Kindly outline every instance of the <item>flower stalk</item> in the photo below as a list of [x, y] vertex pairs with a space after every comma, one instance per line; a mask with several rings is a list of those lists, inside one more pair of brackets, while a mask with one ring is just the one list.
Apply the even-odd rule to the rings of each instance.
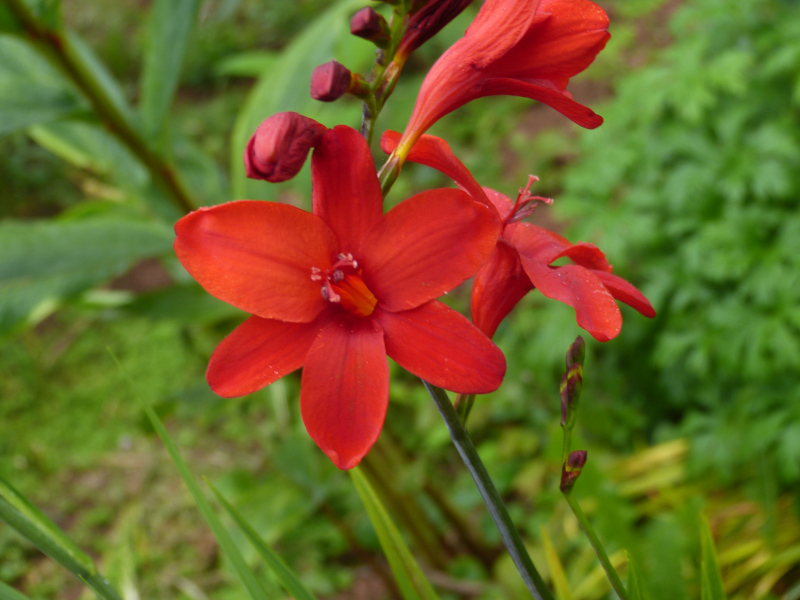
[[566, 353], [566, 371], [560, 386], [563, 439], [562, 456], [562, 472], [560, 489], [573, 513], [577, 518], [581, 528], [589, 540], [613, 588], [621, 600], [627, 600], [627, 593], [600, 540], [572, 493], [573, 488], [587, 460], [587, 451], [570, 451], [572, 431], [577, 421], [577, 414], [582, 386], [583, 372], [583, 363], [585, 356], [585, 342], [579, 335]]
[[453, 442], [474, 480], [505, 545], [527, 588], [537, 600], [555, 600], [530, 558], [519, 533], [513, 523], [498, 492], [473, 443], [451, 403], [445, 391], [423, 380], [423, 383], [445, 422]]

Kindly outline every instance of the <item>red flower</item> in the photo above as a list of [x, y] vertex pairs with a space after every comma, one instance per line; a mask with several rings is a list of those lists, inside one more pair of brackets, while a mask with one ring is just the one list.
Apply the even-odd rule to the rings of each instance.
[[583, 127], [594, 128], [602, 124], [602, 118], [586, 107], [574, 101], [566, 89], [569, 78], [584, 70], [594, 59], [609, 38], [607, 14], [590, 0], [486, 0], [466, 34], [440, 57], [425, 78], [397, 154], [402, 162], [413, 144], [432, 124], [445, 115], [473, 100], [484, 96], [507, 95], [527, 97], [547, 104]]
[[500, 229], [491, 212], [462, 191], [451, 189], [430, 190], [412, 197], [384, 215], [380, 188], [367, 144], [355, 130], [342, 126], [324, 132], [312, 155], [313, 214], [279, 202], [237, 201], [193, 212], [176, 223], [175, 253], [189, 272], [209, 293], [253, 315], [217, 346], [208, 366], [207, 379], [213, 391], [224, 397], [242, 396], [265, 386], [304, 365], [299, 406], [308, 433], [339, 468], [348, 470], [359, 462], [379, 436], [388, 403], [388, 355], [410, 372], [436, 385], [462, 393], [484, 393], [498, 388], [505, 372], [505, 359], [495, 345], [463, 316], [434, 299], [474, 274], [492, 251]]
[[[622, 316], [614, 300], [619, 300], [631, 306], [645, 316], [654, 318], [655, 312], [648, 300], [633, 285], [611, 273], [612, 268], [599, 248], [589, 243], [571, 244], [568, 240], [544, 228], [518, 221], [532, 213], [537, 201], [550, 200], [529, 195], [529, 186], [522, 190], [515, 204], [507, 197], [489, 188], [481, 188], [466, 168], [453, 154], [446, 142], [434, 136], [423, 135], [410, 152], [408, 160], [433, 167], [453, 179], [474, 198], [493, 208], [503, 226], [503, 231], [491, 256], [475, 277], [472, 295], [472, 315], [474, 324], [489, 337], [493, 335], [501, 321], [527, 292], [535, 288], [544, 295], [572, 306], [576, 312], [577, 323], [599, 341], [608, 341], [620, 333]], [[401, 134], [386, 131], [381, 141], [382, 149], [389, 154], [397, 145]], [[553, 262], [564, 257], [569, 258], [573, 264], [552, 267]]]

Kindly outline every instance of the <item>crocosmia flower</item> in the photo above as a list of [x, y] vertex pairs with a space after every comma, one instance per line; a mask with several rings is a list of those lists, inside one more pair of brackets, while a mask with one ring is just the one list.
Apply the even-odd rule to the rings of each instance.
[[545, 103], [583, 127], [594, 128], [602, 124], [602, 118], [586, 107], [574, 101], [566, 89], [569, 79], [582, 71], [590, 64], [609, 38], [607, 14], [590, 0], [486, 0], [466, 34], [442, 55], [426, 76], [396, 155], [403, 161], [416, 140], [438, 119], [476, 98], [497, 95], [523, 96]]
[[[619, 335], [623, 319], [614, 299], [627, 303], [646, 317], [655, 317], [655, 311], [644, 295], [631, 284], [611, 272], [612, 268], [599, 248], [589, 243], [573, 244], [561, 236], [537, 225], [520, 221], [531, 214], [537, 202], [551, 200], [530, 195], [529, 187], [536, 178], [531, 178], [514, 203], [506, 196], [488, 188], [481, 188], [464, 165], [453, 154], [446, 142], [434, 136], [423, 135], [411, 151], [408, 160], [432, 166], [454, 180], [475, 199], [492, 207], [503, 226], [503, 231], [491, 256], [475, 277], [472, 295], [472, 315], [474, 324], [491, 338], [499, 324], [525, 294], [535, 288], [547, 297], [566, 303], [575, 310], [577, 323], [599, 341], [607, 341]], [[400, 138], [397, 132], [386, 132], [380, 142], [387, 154], [395, 148]], [[568, 258], [573, 263], [557, 266], [552, 264], [560, 258]]]
[[493, 251], [500, 229], [491, 210], [458, 189], [429, 190], [408, 199], [383, 215], [381, 193], [370, 152], [363, 138], [352, 128], [340, 126], [325, 132], [312, 153], [313, 213], [280, 203], [243, 200], [195, 211], [176, 223], [175, 253], [189, 273], [211, 294], [253, 315], [218, 345], [207, 368], [207, 381], [216, 393], [227, 398], [248, 394], [303, 366], [300, 399], [301, 416], [310, 435], [339, 469], [353, 468], [368, 451], [380, 433], [388, 404], [388, 355], [408, 371], [440, 387], [463, 393], [484, 393], [498, 388], [505, 371], [505, 358], [493, 343], [464, 317], [435, 299], [473, 275]]

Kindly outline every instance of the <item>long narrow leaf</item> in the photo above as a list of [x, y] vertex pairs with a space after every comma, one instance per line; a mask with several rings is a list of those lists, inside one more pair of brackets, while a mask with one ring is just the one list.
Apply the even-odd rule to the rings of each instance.
[[141, 85], [141, 112], [147, 135], [153, 141], [161, 132], [178, 85], [180, 73], [196, 19], [200, 2], [196, 0], [155, 0], [150, 16]]
[[50, 520], [7, 482], [0, 478], [0, 518], [43, 552], [89, 586], [104, 600], [120, 600], [120, 596], [100, 574], [91, 559], [79, 548]]
[[230, 535], [216, 515], [197, 482], [157, 414], [138, 392], [134, 383], [112, 351], [111, 356], [124, 375], [151, 423], [164, 444], [180, 475], [193, 497], [204, 518], [209, 526], [223, 551], [230, 560], [252, 599], [262, 600], [268, 596], [255, 574], [247, 564]]
[[248, 539], [267, 565], [271, 569], [287, 592], [296, 600], [316, 600], [314, 595], [304, 586], [296, 575], [270, 547], [248, 522], [244, 518], [208, 480], [207, 483], [214, 493], [218, 500]]
[[645, 592], [644, 583], [644, 579], [639, 568], [638, 564], [630, 554], [627, 555], [627, 584], [628, 600], [647, 600], [650, 596]]
[[702, 591], [701, 596], [701, 600], [728, 600], [724, 591], [720, 569], [718, 564], [714, 542], [707, 519], [702, 515], [700, 519], [701, 523], [701, 587]]
[[437, 596], [432, 587], [417, 563], [382, 503], [369, 482], [365, 474], [357, 467], [349, 471], [355, 487], [365, 507], [392, 570], [401, 592], [405, 600], [436, 600]]
[[0, 600], [30, 600], [28, 597], [4, 584], [0, 581]]
[[551, 578], [558, 600], [572, 600], [572, 596], [566, 576], [564, 567], [545, 527], [541, 527], [541, 531], [545, 554], [550, 573]]

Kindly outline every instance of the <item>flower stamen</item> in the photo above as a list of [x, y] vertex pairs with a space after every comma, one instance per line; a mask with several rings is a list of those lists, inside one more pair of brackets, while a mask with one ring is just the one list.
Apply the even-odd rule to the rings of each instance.
[[332, 303], [336, 303], [349, 312], [357, 316], [364, 317], [371, 315], [378, 301], [361, 278], [362, 270], [358, 268], [358, 263], [350, 253], [340, 253], [331, 267], [324, 271], [317, 267], [311, 267], [311, 281], [322, 281], [320, 292], [324, 299]]
[[509, 224], [519, 221], [529, 216], [534, 213], [539, 202], [542, 202], [549, 205], [553, 204], [553, 199], [540, 196], [535, 196], [530, 193], [530, 189], [534, 182], [538, 182], [539, 178], [534, 175], [529, 175], [527, 183], [525, 187], [520, 189], [514, 207], [506, 221]]

